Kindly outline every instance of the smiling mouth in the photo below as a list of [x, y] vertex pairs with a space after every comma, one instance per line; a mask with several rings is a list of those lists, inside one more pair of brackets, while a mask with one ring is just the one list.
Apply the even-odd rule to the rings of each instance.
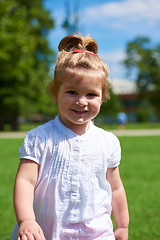
[[89, 111], [85, 110], [80, 110], [72, 109], [72, 111], [78, 114], [83, 114]]

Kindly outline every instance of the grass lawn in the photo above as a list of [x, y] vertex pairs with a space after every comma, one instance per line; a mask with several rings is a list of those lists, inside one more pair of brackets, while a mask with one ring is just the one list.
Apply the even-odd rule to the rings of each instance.
[[[127, 123], [126, 125], [126, 129], [134, 129], [132, 130], [139, 129], [158, 129], [160, 128], [160, 124], [159, 122], [157, 123], [146, 122], [144, 123]], [[111, 130], [116, 130], [118, 129], [118, 125], [116, 124], [100, 124], [100, 127], [104, 128], [102, 129]]]
[[160, 199], [160, 179], [159, 175], [160, 165], [160, 136], [155, 136], [151, 137], [120, 137], [122, 148], [122, 160], [120, 168], [121, 174], [126, 190], [129, 204], [130, 218], [130, 240], [156, 240], [160, 239], [159, 225], [160, 219], [160, 213], [159, 209]]
[[19, 158], [18, 149], [22, 142], [22, 139], [0, 139], [0, 191], [0, 214], [1, 218], [0, 225], [0, 239], [3, 240], [9, 240], [10, 234], [12, 230], [15, 220], [12, 204], [12, 198], [13, 186], [15, 175], [19, 161]]
[[[126, 125], [126, 129], [160, 129], [160, 122], [154, 122], [156, 123], [148, 122], [144, 122], [142, 123], [138, 122], [136, 123], [127, 123]], [[20, 124], [19, 129], [19, 131], [25, 131], [25, 132], [30, 130], [44, 123], [22, 123], [24, 124]], [[117, 130], [118, 128], [118, 124], [114, 123], [110, 124], [104, 123], [99, 123], [95, 120], [96, 125], [98, 125], [103, 128], [107, 130]], [[7, 123], [5, 126], [5, 131], [10, 131], [11, 129], [9, 125]]]
[[[160, 213], [159, 209], [160, 199], [159, 175], [160, 165], [160, 136], [154, 136], [152, 137], [120, 137], [122, 149], [122, 161], [120, 167], [121, 176], [126, 190], [129, 205], [130, 217], [130, 223], [129, 240], [156, 240], [160, 239], [159, 225], [160, 219]], [[22, 142], [22, 139], [0, 139], [0, 214], [1, 218], [0, 225], [0, 240], [9, 240], [10, 234], [14, 224], [15, 220], [12, 204], [12, 192], [14, 179], [19, 160], [18, 149]]]

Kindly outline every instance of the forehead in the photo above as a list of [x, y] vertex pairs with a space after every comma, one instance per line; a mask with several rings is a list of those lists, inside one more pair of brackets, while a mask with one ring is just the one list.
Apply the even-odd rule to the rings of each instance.
[[84, 70], [75, 72], [77, 71], [72, 72], [70, 71], [66, 71], [62, 78], [62, 83], [70, 84], [76, 86], [81, 85], [88, 86], [88, 85], [96, 87], [102, 87], [102, 83], [104, 76], [105, 75], [97, 71], [89, 70]]

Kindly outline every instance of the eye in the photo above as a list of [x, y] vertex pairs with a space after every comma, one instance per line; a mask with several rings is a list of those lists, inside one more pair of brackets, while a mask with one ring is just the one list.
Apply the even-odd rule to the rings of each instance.
[[87, 96], [90, 97], [94, 97], [99, 96], [95, 93], [88, 93]]
[[77, 92], [73, 90], [70, 90], [65, 93], [67, 93], [73, 95], [77, 95]]

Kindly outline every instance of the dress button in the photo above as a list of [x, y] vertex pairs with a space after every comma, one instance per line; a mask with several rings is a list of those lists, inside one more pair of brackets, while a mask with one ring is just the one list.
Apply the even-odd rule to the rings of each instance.
[[76, 192], [77, 190], [77, 186], [72, 186], [71, 188], [71, 192]]
[[73, 151], [78, 151], [79, 149], [79, 147], [77, 146], [73, 146]]
[[75, 161], [78, 161], [79, 157], [78, 155], [75, 155], [74, 158]]
[[73, 175], [77, 175], [78, 173], [78, 169], [74, 169], [73, 171]]

